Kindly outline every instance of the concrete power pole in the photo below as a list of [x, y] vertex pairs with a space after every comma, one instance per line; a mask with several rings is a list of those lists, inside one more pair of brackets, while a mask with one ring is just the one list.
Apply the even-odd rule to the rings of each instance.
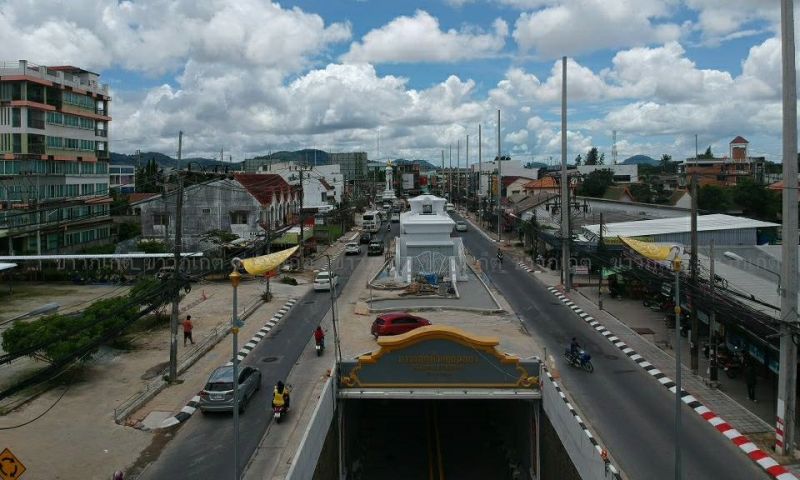
[[497, 149], [498, 147], [497, 162], [498, 171], [497, 180], [498, 185], [497, 204], [497, 217], [498, 239], [499, 244], [502, 240], [501, 219], [501, 208], [502, 186], [502, 166], [500, 128], [500, 111], [498, 108], [497, 113]]
[[448, 202], [453, 204], [452, 191], [453, 174], [452, 167], [452, 144], [449, 147], [449, 166], [448, 173], [449, 171], [448, 180]]
[[691, 334], [690, 341], [690, 367], [693, 374], [697, 374], [699, 367], [698, 347], [699, 335], [699, 326], [697, 310], [697, 304], [699, 301], [699, 292], [697, 287], [698, 271], [698, 253], [697, 210], [698, 206], [697, 197], [697, 179], [696, 175], [692, 175], [691, 182], [691, 253], [690, 260], [691, 300], [690, 321]]
[[562, 266], [563, 284], [566, 291], [571, 290], [570, 261], [570, 249], [569, 200], [569, 188], [567, 172], [567, 138], [566, 134], [567, 124], [567, 57], [562, 57], [562, 103], [561, 140], [561, 217], [562, 255]]
[[[479, 129], [478, 152], [479, 161], [478, 176], [478, 194], [479, 202], [482, 199], [482, 148], [482, 135], [481, 124], [479, 124]], [[479, 225], [483, 224], [482, 223], [482, 205], [479, 203], [478, 208], [479, 221]]]
[[174, 383], [177, 379], [177, 360], [178, 324], [180, 293], [179, 287], [180, 271], [180, 263], [182, 234], [183, 183], [180, 170], [180, 164], [182, 152], [182, 138], [183, 132], [179, 131], [179, 137], [178, 150], [176, 167], [178, 184], [176, 203], [175, 244], [174, 247], [174, 273], [173, 278], [175, 291], [173, 296], [170, 323], [170, 349], [169, 372], [169, 382]]
[[[469, 166], [469, 136], [467, 133], [466, 138], [466, 143], [465, 150], [466, 148], [465, 157], [465, 169], [468, 173], [470, 171]], [[472, 179], [471, 175], [468, 174], [467, 179], [468, 180], [466, 186], [467, 191], [466, 193], [467, 203], [469, 203], [469, 188], [472, 183], [471, 181]]]
[[[442, 179], [442, 184], [444, 181], [445, 159], [445, 154], [444, 150], [441, 151]], [[440, 187], [441, 195], [444, 196], [444, 189], [443, 185], [441, 186]]]
[[[792, 329], [797, 326], [798, 279], [798, 192], [796, 188], [784, 188], [782, 192], [782, 279], [783, 289], [780, 293], [781, 320], [780, 325], [780, 353], [776, 435], [776, 453], [794, 455], [797, 361], [797, 347], [794, 342]], [[789, 0], [782, 0], [781, 4], [783, 116], [783, 178], [786, 185], [796, 179], [798, 173], [797, 150], [797, 102], [793, 2]]]

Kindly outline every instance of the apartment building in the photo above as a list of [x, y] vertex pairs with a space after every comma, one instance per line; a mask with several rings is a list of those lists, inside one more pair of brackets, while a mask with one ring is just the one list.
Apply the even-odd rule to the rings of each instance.
[[108, 142], [110, 98], [107, 85], [100, 85], [98, 74], [72, 66], [40, 66], [22, 60], [14, 62], [0, 62], [0, 254], [62, 253], [78, 251], [91, 245], [108, 241], [111, 234], [109, 183], [109, 153]]
[[109, 189], [114, 190], [116, 189], [119, 193], [125, 194], [134, 193], [135, 191], [136, 179], [136, 167], [132, 165], [109, 165]]

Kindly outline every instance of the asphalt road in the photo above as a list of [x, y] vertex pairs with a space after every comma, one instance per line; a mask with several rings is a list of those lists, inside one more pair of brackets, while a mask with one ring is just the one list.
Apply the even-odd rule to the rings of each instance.
[[[257, 367], [262, 371], [262, 388], [251, 400], [245, 413], [240, 416], [239, 454], [240, 472], [253, 454], [272, 419], [271, 402], [272, 387], [279, 380], [285, 379], [301, 354], [316, 327], [330, 308], [330, 297], [328, 292], [317, 292], [311, 291], [299, 300], [289, 312], [241, 363]], [[232, 417], [230, 413], [203, 414], [198, 411], [186, 423], [179, 427], [173, 439], [168, 442], [155, 462], [147, 467], [139, 478], [156, 480], [169, 479], [233, 479], [233, 428]], [[332, 268], [340, 274], [339, 293], [345, 287], [353, 270], [359, 263], [361, 256], [341, 256]], [[262, 321], [257, 312], [249, 321]], [[240, 346], [249, 340], [240, 338]], [[198, 392], [203, 385], [197, 385]]]
[[[527, 272], [522, 270], [508, 257], [501, 267], [495, 261], [496, 244], [472, 229], [461, 234], [466, 248], [486, 265], [485, 273], [530, 330], [557, 359], [563, 384], [575, 400], [585, 419], [598, 433], [602, 441], [624, 472], [632, 479], [674, 479], [674, 396], [561, 303]], [[750, 479], [767, 478], [766, 474], [715, 429], [687, 407], [683, 405], [681, 442], [682, 448], [683, 479]], [[592, 374], [568, 367], [560, 355], [574, 335], [591, 356], [595, 369]]]

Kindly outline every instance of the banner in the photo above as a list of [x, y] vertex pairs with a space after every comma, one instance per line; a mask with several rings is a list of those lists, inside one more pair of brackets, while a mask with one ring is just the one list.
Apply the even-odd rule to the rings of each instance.
[[274, 253], [257, 257], [244, 259], [242, 261], [242, 265], [249, 274], [254, 275], [262, 275], [267, 272], [274, 270], [280, 266], [284, 262], [292, 256], [299, 247], [296, 246], [291, 248]]
[[619, 237], [622, 242], [637, 253], [649, 259], [659, 261], [672, 261], [675, 257], [675, 248], [678, 247], [678, 260], [683, 256], [683, 247], [679, 245], [664, 244], [643, 242], [626, 237]]

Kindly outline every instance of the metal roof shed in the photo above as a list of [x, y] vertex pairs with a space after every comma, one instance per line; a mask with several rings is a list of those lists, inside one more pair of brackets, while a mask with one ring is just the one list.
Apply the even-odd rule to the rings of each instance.
[[[757, 231], [760, 229], [780, 227], [780, 224], [721, 214], [697, 216], [698, 241], [699, 245], [708, 245], [712, 239], [719, 245], [757, 245]], [[647, 241], [690, 244], [691, 220], [690, 216], [680, 217], [604, 224], [604, 238], [624, 236], [623, 237], [637, 238], [646, 237]], [[583, 227], [591, 239], [599, 236], [600, 225], [590, 225]]]

